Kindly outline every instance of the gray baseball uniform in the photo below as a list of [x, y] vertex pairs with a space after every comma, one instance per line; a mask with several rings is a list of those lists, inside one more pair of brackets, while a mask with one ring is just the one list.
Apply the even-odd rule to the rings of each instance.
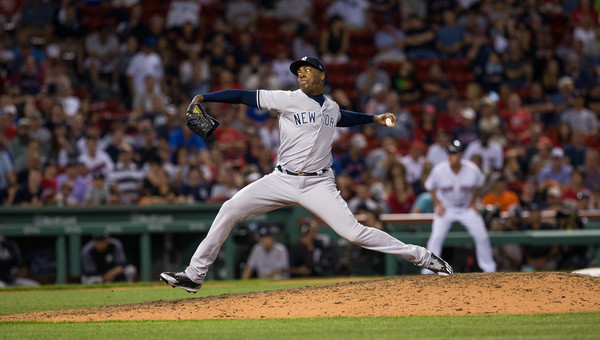
[[278, 112], [281, 144], [279, 150], [279, 163], [276, 170], [244, 188], [221, 207], [206, 237], [199, 245], [184, 273], [193, 281], [201, 283], [209, 267], [217, 257], [220, 248], [236, 223], [243, 219], [289, 205], [300, 205], [319, 217], [342, 237], [357, 245], [368, 249], [395, 255], [420, 266], [429, 259], [427, 250], [420, 246], [405, 244], [384, 232], [370, 227], [366, 227], [358, 222], [337, 190], [331, 166], [332, 162], [331, 150], [334, 130], [342, 115], [338, 105], [332, 100], [326, 97], [322, 105], [300, 90], [292, 91], [274, 91], [258, 90], [256, 94], [257, 108], [272, 110]]
[[[475, 164], [465, 159], [461, 159], [461, 169], [457, 174], [451, 169], [449, 161], [445, 161], [435, 166], [425, 183], [425, 188], [429, 191], [434, 191], [440, 203], [445, 209], [444, 215], [440, 216], [435, 212], [432, 227], [432, 232], [426, 248], [437, 254], [441, 253], [444, 240], [453, 222], [460, 222], [475, 240], [477, 260], [480, 268], [485, 272], [493, 272], [497, 269], [493, 258], [490, 243], [483, 219], [479, 213], [469, 207], [473, 197], [473, 189], [483, 186], [485, 178], [483, 174]], [[427, 270], [422, 270], [422, 273], [432, 273]]]

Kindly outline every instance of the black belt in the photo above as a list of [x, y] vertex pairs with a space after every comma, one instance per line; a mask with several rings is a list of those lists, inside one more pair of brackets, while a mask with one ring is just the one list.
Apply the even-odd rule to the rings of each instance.
[[289, 175], [298, 176], [317, 176], [322, 174], [328, 171], [329, 170], [328, 168], [322, 169], [320, 173], [318, 172], [306, 172], [296, 173], [283, 168], [279, 165], [277, 165], [277, 168], [280, 172], [285, 173]]

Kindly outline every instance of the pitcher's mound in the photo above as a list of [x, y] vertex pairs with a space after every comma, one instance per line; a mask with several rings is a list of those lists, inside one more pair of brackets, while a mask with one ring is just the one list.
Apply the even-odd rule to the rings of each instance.
[[481, 314], [526, 314], [600, 311], [600, 278], [582, 275], [563, 273], [495, 273], [491, 274], [471, 273], [443, 277], [432, 275], [404, 276], [368, 281], [339, 283], [331, 285], [215, 296], [191, 299], [152, 302], [71, 310], [17, 314], [0, 316], [0, 320], [77, 321], [125, 320], [165, 320], [231, 318], [284, 318], [350, 316], [468, 315]]

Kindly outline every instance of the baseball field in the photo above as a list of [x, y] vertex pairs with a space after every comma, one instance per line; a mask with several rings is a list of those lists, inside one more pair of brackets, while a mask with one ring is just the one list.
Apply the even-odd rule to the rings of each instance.
[[0, 290], [0, 339], [193, 339], [267, 338], [280, 339], [583, 339], [598, 339], [600, 332], [600, 278], [566, 273], [505, 273], [483, 274], [471, 273], [446, 277], [411, 275], [386, 278], [347, 278], [275, 281], [256, 280], [207, 282], [196, 296], [158, 283], [86, 286], [72, 285]]

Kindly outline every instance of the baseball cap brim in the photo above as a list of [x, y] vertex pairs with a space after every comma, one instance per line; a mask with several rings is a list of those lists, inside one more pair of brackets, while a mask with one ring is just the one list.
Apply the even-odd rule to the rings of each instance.
[[312, 61], [311, 59], [304, 60], [300, 59], [295, 61], [291, 64], [289, 68], [291, 72], [295, 75], [297, 75], [297, 73], [300, 67], [306, 65], [311, 66], [322, 72], [324, 72], [323, 64], [319, 65], [316, 61]]

